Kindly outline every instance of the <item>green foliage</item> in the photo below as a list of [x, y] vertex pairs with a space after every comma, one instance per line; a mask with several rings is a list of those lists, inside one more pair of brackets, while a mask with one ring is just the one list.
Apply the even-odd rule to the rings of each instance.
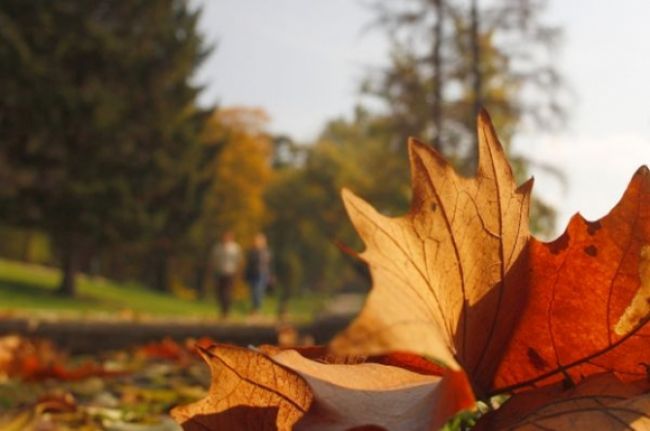
[[0, 237], [3, 241], [0, 241], [0, 256], [4, 256], [16, 260], [20, 260], [32, 263], [47, 263], [51, 262], [51, 250], [49, 238], [41, 232], [27, 229], [21, 229], [0, 225]]
[[61, 255], [66, 272], [63, 286], [73, 293], [72, 275], [77, 267], [79, 255], [107, 245], [143, 238], [157, 240], [165, 254], [169, 252], [168, 244], [180, 238], [198, 216], [204, 189], [201, 165], [210, 158], [198, 139], [204, 114], [196, 109], [194, 103], [199, 89], [189, 82], [192, 74], [207, 52], [196, 29], [199, 12], [190, 10], [183, 0], [139, 0], [115, 3], [103, 1], [83, 2], [75, 1], [7, 0], [0, 7], [0, 118], [0, 197], [1, 219], [7, 223], [40, 229], [50, 236]]
[[340, 190], [346, 186], [365, 196], [372, 196], [387, 214], [405, 211], [410, 197], [405, 142], [395, 146], [388, 138], [385, 121], [359, 108], [352, 121], [340, 119], [329, 122], [314, 145], [292, 149], [293, 163], [288, 163], [277, 169], [266, 196], [272, 219], [268, 229], [276, 260], [277, 270], [282, 280], [293, 290], [302, 288], [331, 291], [346, 287], [356, 288], [367, 285], [361, 282], [360, 277], [366, 277], [364, 266], [354, 258], [345, 254], [337, 247], [337, 243], [358, 249], [361, 245], [348, 220], [340, 198]]

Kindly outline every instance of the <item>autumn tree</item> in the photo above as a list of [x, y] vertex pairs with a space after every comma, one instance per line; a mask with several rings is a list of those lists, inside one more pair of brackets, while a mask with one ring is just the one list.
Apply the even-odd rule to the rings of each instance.
[[[208, 120], [201, 138], [205, 146], [219, 146], [218, 155], [210, 167], [212, 171], [212, 182], [207, 190], [199, 222], [191, 233], [198, 253], [197, 259], [205, 261], [209, 254], [209, 250], [224, 231], [234, 231], [238, 241], [245, 243], [252, 239], [255, 233], [262, 231], [265, 223], [268, 219], [267, 209], [263, 194], [271, 178], [271, 139], [266, 130], [269, 120], [267, 114], [261, 109], [241, 107], [231, 107], [216, 110]], [[207, 261], [199, 271], [204, 279]]]
[[269, 231], [276, 258], [277, 270], [283, 282], [294, 292], [300, 289], [332, 291], [350, 284], [360, 286], [356, 262], [337, 249], [336, 242], [351, 245], [355, 243], [356, 237], [346, 220], [344, 209], [340, 202], [340, 189], [346, 184], [376, 199], [384, 212], [398, 213], [407, 207], [409, 196], [408, 179], [403, 167], [407, 157], [391, 142], [388, 122], [359, 106], [352, 119], [339, 118], [328, 122], [312, 145], [297, 145], [284, 137], [275, 141], [276, 164], [273, 179], [266, 193], [270, 217]]
[[215, 164], [215, 174], [214, 183], [208, 195], [205, 212], [212, 231], [211, 238], [216, 240], [219, 234], [232, 229], [242, 240], [251, 239], [263, 226], [266, 210], [262, 192], [270, 178], [270, 139], [266, 131], [268, 117], [263, 110], [252, 108], [235, 107], [217, 110], [210, 119], [203, 136], [204, 141], [221, 141], [223, 145]]
[[190, 225], [195, 211], [187, 209], [187, 203], [200, 201], [200, 181], [194, 175], [196, 161], [205, 159], [198, 136], [202, 125], [202, 113], [194, 106], [199, 89], [189, 80], [208, 51], [196, 29], [200, 12], [181, 0], [137, 0], [128, 2], [9, 0], [0, 4], [0, 198], [1, 218], [5, 223], [41, 229], [50, 236], [60, 256], [63, 273], [61, 292], [67, 295], [75, 294], [74, 276], [81, 256], [95, 249], [137, 238], [175, 237]]

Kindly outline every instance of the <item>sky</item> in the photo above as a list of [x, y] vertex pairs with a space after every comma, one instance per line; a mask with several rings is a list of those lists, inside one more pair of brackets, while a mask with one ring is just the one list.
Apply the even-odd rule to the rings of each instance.
[[[650, 3], [646, 0], [549, 0], [549, 9], [545, 17], [546, 22], [559, 25], [564, 29], [563, 42], [557, 54], [558, 65], [573, 95], [566, 128], [559, 131], [519, 135], [515, 142], [515, 150], [537, 161], [552, 164], [565, 173], [568, 182], [564, 187], [555, 179], [536, 167], [531, 170], [536, 179], [534, 192], [554, 205], [558, 211], [558, 234], [562, 231], [571, 215], [579, 211], [588, 219], [601, 218], [619, 200], [634, 171], [643, 164], [650, 165], [650, 58], [648, 54]], [[198, 73], [197, 80], [206, 87], [201, 100], [207, 104], [255, 106], [262, 107], [271, 115], [271, 131], [285, 133], [304, 143], [312, 140], [328, 119], [351, 115], [354, 105], [360, 100], [357, 91], [359, 82], [369, 68], [386, 64], [387, 44], [381, 31], [366, 30], [372, 15], [356, 0], [194, 0], [205, 8], [199, 28], [217, 48]]]

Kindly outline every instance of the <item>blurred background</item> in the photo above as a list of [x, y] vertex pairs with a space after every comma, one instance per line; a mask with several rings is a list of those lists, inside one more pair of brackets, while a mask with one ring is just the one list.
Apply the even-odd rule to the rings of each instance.
[[[441, 152], [465, 174], [472, 174], [476, 164], [474, 118], [482, 105], [490, 112], [520, 181], [536, 175], [531, 225], [538, 236], [549, 239], [562, 231], [570, 215], [579, 210], [588, 218], [600, 218], [617, 200], [635, 169], [650, 160], [649, 58], [645, 53], [650, 31], [645, 22], [650, 6], [647, 2], [508, 0], [332, 0], [325, 2], [297, 0], [183, 0], [83, 1], [1, 0], [0, 9], [0, 305], [5, 315], [118, 316], [218, 317], [212, 250], [225, 232], [232, 232], [243, 251], [248, 250], [259, 231], [268, 236], [272, 274], [260, 316], [272, 322], [277, 315], [304, 322], [328, 308], [355, 309], [370, 285], [364, 266], [339, 250], [338, 243], [359, 251], [361, 245], [345, 215], [338, 193], [346, 185], [387, 214], [402, 214], [408, 207], [410, 192], [405, 140], [417, 136]], [[244, 276], [235, 279], [233, 320], [246, 322], [251, 311], [249, 290]]]

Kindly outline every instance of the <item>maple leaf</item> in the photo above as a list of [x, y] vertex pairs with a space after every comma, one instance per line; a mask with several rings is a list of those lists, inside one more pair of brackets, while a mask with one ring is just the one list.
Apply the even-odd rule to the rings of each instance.
[[650, 221], [650, 172], [643, 166], [634, 176], [621, 200], [608, 215], [595, 222], [588, 222], [579, 215], [574, 216], [564, 234], [551, 243], [543, 243], [533, 239], [531, 243], [526, 305], [521, 311], [521, 317], [514, 329], [494, 379], [494, 391], [508, 390], [533, 383], [545, 384], [568, 377], [576, 381], [585, 376], [611, 370], [627, 381], [646, 377], [646, 367], [642, 364], [649, 361], [650, 327], [646, 323], [649, 310], [650, 286]]
[[523, 393], [513, 397], [497, 410], [489, 413], [481, 418], [474, 429], [475, 431], [504, 430], [522, 431], [529, 430], [551, 430], [560, 431], [591, 430], [595, 429], [607, 431], [644, 430], [650, 429], [650, 395], [647, 394], [648, 382], [623, 383], [612, 374], [608, 373], [591, 376], [575, 387], [566, 388], [561, 384], [552, 385], [532, 392]]
[[331, 346], [334, 351], [349, 354], [381, 354], [394, 351], [414, 352], [441, 361], [453, 369], [460, 369], [459, 363], [473, 376], [491, 375], [498, 364], [499, 353], [508, 341], [509, 330], [515, 323], [518, 313], [502, 311], [519, 309], [525, 299], [522, 288], [524, 254], [528, 239], [528, 218], [531, 181], [517, 188], [511, 169], [487, 115], [484, 111], [478, 120], [479, 164], [476, 178], [460, 177], [438, 153], [415, 140], [409, 142], [413, 191], [412, 208], [406, 216], [397, 218], [385, 217], [350, 192], [344, 190], [343, 197], [349, 216], [367, 247], [361, 256], [369, 265], [374, 284], [363, 310], [348, 329], [334, 339]]
[[417, 353], [442, 362], [453, 369], [464, 369], [480, 397], [538, 383], [547, 384], [567, 378], [573, 380], [610, 370], [634, 380], [646, 374], [650, 331], [645, 324], [650, 311], [650, 276], [642, 285], [643, 265], [639, 268], [644, 244], [650, 244], [650, 172], [644, 167], [637, 172], [622, 200], [609, 215], [592, 224], [576, 215], [563, 236], [548, 244], [532, 239], [527, 226], [531, 181], [517, 188], [510, 168], [486, 112], [478, 117], [479, 165], [475, 178], [460, 177], [436, 151], [411, 139], [409, 146], [413, 183], [412, 208], [406, 216], [395, 218], [385, 217], [347, 190], [342, 194], [349, 216], [367, 247], [360, 256], [369, 264], [374, 286], [358, 318], [330, 344], [334, 352], [344, 354], [372, 355], [398, 351]]
[[[330, 353], [319, 347], [289, 351], [265, 345], [261, 352], [217, 345], [204, 353], [212, 368], [213, 384], [207, 399], [173, 412], [186, 429], [291, 429], [304, 430], [437, 429], [451, 415], [474, 404], [472, 389], [486, 399], [492, 394], [515, 392], [503, 408], [480, 419], [478, 429], [592, 429], [595, 423], [606, 429], [650, 429], [648, 382], [650, 294], [650, 171], [643, 167], [636, 173], [620, 203], [606, 217], [591, 223], [576, 215], [561, 238], [546, 244], [529, 236], [528, 215], [532, 180], [518, 188], [488, 115], [483, 111], [478, 119], [479, 163], [475, 178], [460, 177], [435, 151], [413, 139], [408, 143], [414, 184], [411, 212], [400, 218], [385, 217], [347, 190], [342, 195], [352, 221], [367, 247], [360, 256], [369, 264], [374, 286], [358, 318], [330, 344]], [[445, 369], [422, 360], [422, 356], [443, 364]]]
[[[348, 363], [332, 364], [306, 358], [294, 350], [283, 350], [267, 346], [263, 352], [223, 345], [216, 345], [202, 352], [210, 366], [213, 379], [209, 394], [206, 398], [194, 404], [173, 409], [172, 416], [187, 430], [274, 429], [283, 430], [312, 430], [321, 431], [359, 429], [366, 427], [395, 430], [437, 429], [459, 410], [470, 408], [474, 403], [473, 394], [462, 372], [446, 371], [442, 377], [416, 373], [402, 368], [375, 363]], [[396, 356], [390, 359], [395, 365], [402, 357]]]

